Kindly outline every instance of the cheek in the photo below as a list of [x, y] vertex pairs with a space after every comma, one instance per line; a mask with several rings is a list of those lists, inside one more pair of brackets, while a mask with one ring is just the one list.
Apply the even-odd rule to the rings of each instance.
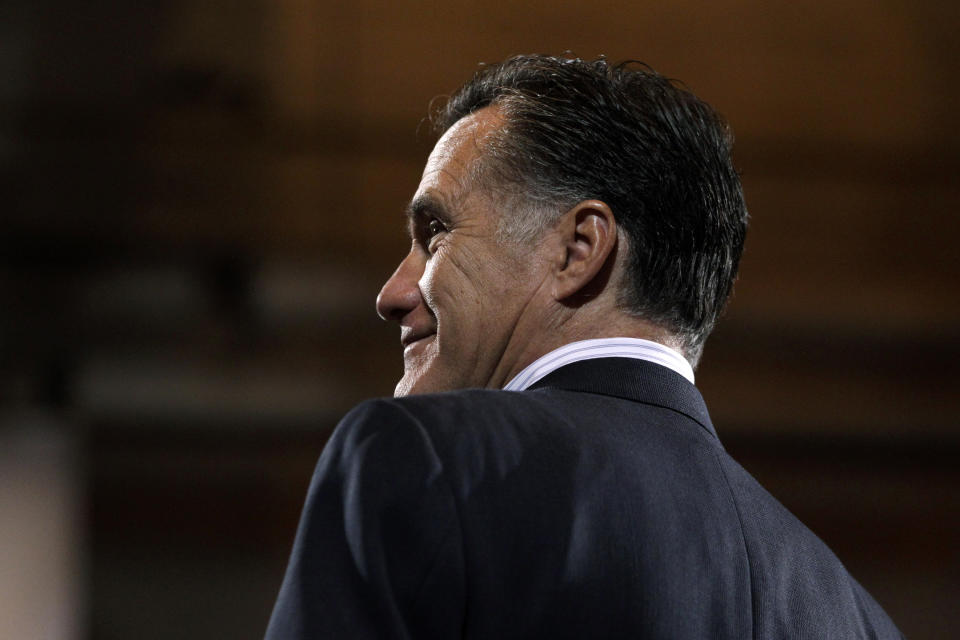
[[433, 312], [436, 308], [437, 264], [435, 260], [431, 260], [427, 262], [422, 275], [418, 282], [418, 286], [422, 297], [428, 309]]
[[418, 284], [423, 298], [428, 308], [436, 315], [458, 315], [469, 312], [478, 306], [479, 298], [478, 292], [486, 278], [483, 274], [471, 269], [461, 261], [454, 260], [448, 252], [440, 252], [432, 257], [427, 263]]

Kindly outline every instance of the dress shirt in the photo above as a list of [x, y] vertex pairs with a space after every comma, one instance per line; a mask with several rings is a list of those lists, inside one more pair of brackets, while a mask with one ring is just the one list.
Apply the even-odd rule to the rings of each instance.
[[619, 357], [643, 360], [667, 367], [694, 384], [694, 372], [688, 361], [678, 352], [659, 343], [637, 338], [619, 337], [615, 338], [591, 339], [570, 343], [547, 353], [526, 367], [506, 384], [503, 390], [516, 391], [524, 390], [553, 371], [563, 366], [579, 361], [600, 358]]

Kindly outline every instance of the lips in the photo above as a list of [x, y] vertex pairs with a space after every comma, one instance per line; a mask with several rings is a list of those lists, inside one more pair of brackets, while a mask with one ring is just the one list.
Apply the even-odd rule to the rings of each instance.
[[421, 341], [435, 336], [435, 331], [431, 330], [425, 331], [414, 331], [413, 329], [402, 329], [401, 339], [401, 343], [405, 351], [413, 345]]

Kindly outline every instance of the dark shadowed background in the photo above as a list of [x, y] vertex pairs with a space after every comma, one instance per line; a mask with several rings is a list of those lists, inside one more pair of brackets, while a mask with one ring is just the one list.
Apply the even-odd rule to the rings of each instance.
[[725, 114], [734, 127], [752, 225], [735, 297], [702, 362], [697, 378], [727, 449], [831, 546], [911, 638], [955, 638], [960, 597], [960, 397], [959, 127], [958, 4], [952, 0], [798, 0], [527, 2], [523, 3], [240, 0], [233, 2], [6, 0], [0, 13], [0, 638], [126, 639], [261, 638], [279, 585], [311, 471], [330, 430], [348, 408], [365, 397], [390, 394], [402, 367], [398, 331], [376, 319], [373, 298], [407, 247], [400, 215], [433, 141], [420, 123], [432, 98], [454, 90], [481, 62], [529, 52], [636, 58], [683, 82]]

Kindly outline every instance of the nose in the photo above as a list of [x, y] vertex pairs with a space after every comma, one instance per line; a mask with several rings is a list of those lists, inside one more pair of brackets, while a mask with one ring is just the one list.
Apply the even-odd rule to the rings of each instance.
[[423, 273], [424, 266], [421, 260], [411, 251], [383, 286], [376, 300], [376, 309], [379, 316], [384, 320], [393, 320], [399, 323], [408, 313], [416, 308], [421, 302], [421, 294], [418, 282]]

